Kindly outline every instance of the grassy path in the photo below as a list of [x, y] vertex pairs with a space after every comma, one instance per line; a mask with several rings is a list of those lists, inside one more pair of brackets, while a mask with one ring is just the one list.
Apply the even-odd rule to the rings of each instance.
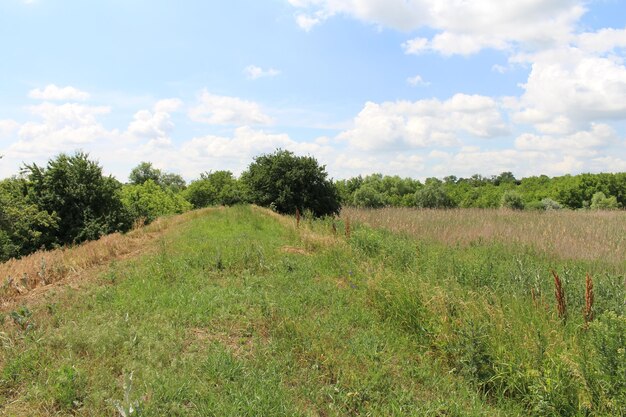
[[296, 229], [288, 221], [259, 209], [243, 207], [211, 211], [162, 236], [156, 253], [116, 263], [85, 289], [68, 291], [31, 311], [17, 308], [12, 317], [5, 315], [0, 330], [0, 415], [15, 416], [61, 415], [114, 416], [138, 403], [141, 416], [307, 416], [396, 415], [433, 416], [516, 415], [520, 412], [508, 404], [505, 412], [487, 404], [465, 380], [452, 372], [424, 347], [424, 338], [402, 326], [387, 325], [394, 312], [382, 312], [375, 302], [386, 294], [372, 287], [386, 272], [353, 251], [345, 241], [320, 230]]

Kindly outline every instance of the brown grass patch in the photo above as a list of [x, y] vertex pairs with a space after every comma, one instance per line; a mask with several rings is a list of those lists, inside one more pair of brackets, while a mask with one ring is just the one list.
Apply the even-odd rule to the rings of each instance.
[[154, 240], [172, 227], [201, 216], [211, 209], [205, 209], [188, 212], [177, 216], [159, 218], [148, 226], [139, 227], [125, 234], [116, 233], [105, 236], [98, 240], [87, 242], [77, 246], [60, 248], [48, 251], [39, 251], [20, 259], [12, 259], [0, 265], [0, 309], [4, 309], [14, 301], [23, 297], [37, 289], [38, 293], [58, 283], [66, 283], [76, 280], [81, 280], [86, 276], [85, 272], [90, 271], [108, 264], [112, 260], [128, 258], [146, 250]]
[[625, 269], [626, 239], [625, 229], [626, 219], [626, 211], [605, 212], [601, 211], [516, 211], [492, 209], [473, 209], [431, 210], [403, 208], [365, 209], [343, 208], [341, 218], [364, 223], [370, 226], [407, 234], [421, 239], [435, 241], [450, 245], [467, 245], [478, 242], [487, 243], [494, 242], [517, 246], [532, 247], [538, 251], [554, 255], [562, 259], [585, 260], [604, 260], [621, 269]]
[[280, 250], [281, 252], [295, 254], [305, 255], [309, 255], [310, 253], [303, 248], [301, 248], [290, 246], [282, 246]]

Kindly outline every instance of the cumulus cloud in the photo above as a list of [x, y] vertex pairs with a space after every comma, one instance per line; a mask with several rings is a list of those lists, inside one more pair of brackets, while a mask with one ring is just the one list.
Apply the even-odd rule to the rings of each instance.
[[29, 92], [29, 97], [33, 99], [53, 101], [84, 101], [90, 98], [90, 94], [70, 86], [64, 87], [59, 87], [54, 84], [50, 84], [43, 89], [34, 89]]
[[170, 133], [174, 127], [174, 123], [172, 122], [170, 113], [178, 110], [182, 105], [182, 101], [178, 99], [164, 99], [155, 103], [153, 110], [143, 110], [139, 111], [133, 116], [133, 120], [128, 127], [127, 132], [131, 137], [141, 139], [148, 140], [150, 145], [157, 146], [167, 146], [171, 145]]
[[626, 48], [626, 28], [622, 29], [605, 28], [595, 32], [583, 33], [579, 35], [576, 44], [583, 50], [590, 52], [601, 53], [611, 51], [617, 48]]
[[198, 104], [190, 109], [188, 114], [192, 121], [205, 123], [213, 125], [264, 125], [272, 123], [272, 119], [262, 111], [261, 106], [255, 102], [249, 101], [234, 97], [214, 95], [205, 90], [200, 95]]
[[254, 65], [250, 65], [243, 70], [247, 78], [253, 80], [266, 77], [274, 77], [279, 75], [280, 71], [273, 68], [265, 69]]
[[506, 134], [508, 130], [496, 101], [486, 96], [458, 94], [443, 102], [437, 99], [421, 100], [414, 102], [402, 101], [378, 103], [368, 102], [354, 120], [354, 127], [340, 134], [338, 138], [348, 141], [352, 147], [363, 150], [395, 150], [433, 146], [454, 146], [459, 144], [459, 136], [466, 135], [481, 138], [489, 138]]
[[290, 0], [291, 5], [307, 12], [296, 16], [307, 16], [310, 21], [304, 20], [298, 24], [307, 30], [335, 15], [343, 15], [368, 23], [404, 31], [412, 31], [422, 28], [430, 28], [439, 32], [431, 39], [420, 37], [406, 42], [403, 46], [406, 53], [421, 53], [427, 51], [434, 51], [448, 55], [457, 54], [469, 55], [477, 52], [484, 48], [505, 49], [520, 43], [530, 46], [541, 47], [567, 42], [571, 38], [574, 25], [585, 11], [579, 0], [550, 0], [546, 1], [526, 0], [505, 0], [497, 2], [490, 0], [479, 0], [463, 2], [451, 0]]
[[544, 51], [529, 55], [520, 55], [511, 59], [515, 62], [531, 62], [531, 71], [527, 81], [523, 86], [524, 92], [520, 99], [512, 101], [513, 119], [517, 123], [533, 125], [539, 132], [546, 134], [570, 134], [577, 131], [589, 129], [590, 123], [606, 120], [622, 120], [626, 118], [626, 67], [620, 62], [610, 58], [588, 53], [574, 46]]

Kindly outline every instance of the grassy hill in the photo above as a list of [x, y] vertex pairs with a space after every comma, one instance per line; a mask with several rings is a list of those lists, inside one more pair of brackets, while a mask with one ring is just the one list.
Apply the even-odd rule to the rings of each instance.
[[[0, 331], [0, 415], [17, 416], [57, 415], [112, 416], [319, 416], [396, 415], [435, 416], [584, 415], [620, 415], [626, 411], [626, 335], [624, 265], [622, 261], [568, 257], [526, 245], [479, 239], [454, 243], [421, 238], [416, 231], [391, 232], [352, 221], [349, 239], [344, 236], [344, 220], [333, 226], [330, 220], [306, 221], [297, 228], [294, 220], [254, 206], [209, 210], [174, 223], [134, 255], [102, 260], [106, 265], [83, 273], [80, 280], [61, 281], [25, 295], [14, 295], [5, 305]], [[567, 311], [565, 318], [557, 315], [551, 268], [561, 277]], [[585, 276], [590, 271], [594, 286], [593, 320], [585, 323]]]

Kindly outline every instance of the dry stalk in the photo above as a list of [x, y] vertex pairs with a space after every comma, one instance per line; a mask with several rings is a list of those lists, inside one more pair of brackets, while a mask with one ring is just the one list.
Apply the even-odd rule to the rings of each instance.
[[555, 295], [557, 303], [557, 309], [558, 317], [565, 321], [566, 319], [566, 305], [565, 296], [561, 280], [556, 272], [552, 269], [552, 274], [554, 278], [555, 290]]
[[300, 223], [300, 217], [301, 219], [299, 208], [296, 207], [296, 226], [299, 227]]
[[348, 217], [345, 222], [345, 235], [347, 239], [350, 239], [351, 230], [350, 223], [350, 218]]
[[585, 300], [586, 302], [584, 315], [585, 323], [588, 323], [593, 320], [593, 306], [594, 298], [593, 285], [593, 281], [589, 273], [587, 273], [586, 276]]
[[335, 222], [333, 220], [332, 224], [332, 228], [333, 234], [335, 236], [337, 236], [337, 230]]

